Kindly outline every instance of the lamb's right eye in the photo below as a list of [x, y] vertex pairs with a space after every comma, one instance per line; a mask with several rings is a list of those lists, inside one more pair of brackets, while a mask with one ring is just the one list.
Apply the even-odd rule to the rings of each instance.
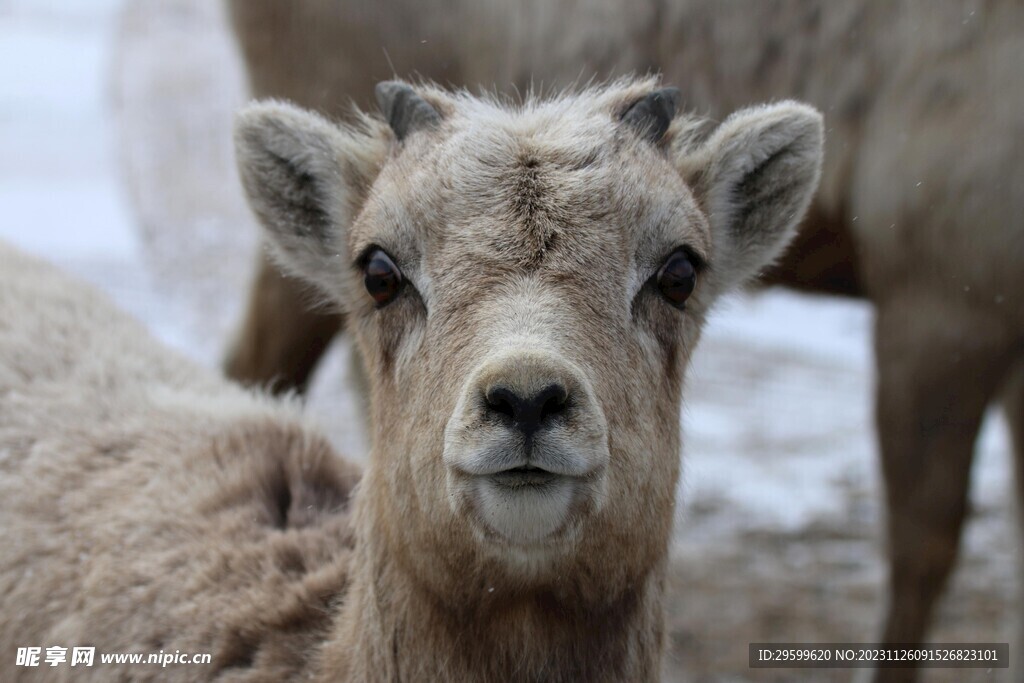
[[365, 262], [364, 269], [364, 284], [367, 291], [374, 300], [378, 308], [385, 306], [393, 300], [401, 290], [403, 279], [401, 272], [389, 256], [380, 248], [372, 250]]

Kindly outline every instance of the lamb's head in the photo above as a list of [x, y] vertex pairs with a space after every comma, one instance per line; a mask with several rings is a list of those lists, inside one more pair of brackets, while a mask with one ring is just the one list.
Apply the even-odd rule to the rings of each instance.
[[615, 559], [626, 567], [647, 567], [666, 550], [678, 475], [680, 396], [684, 373], [710, 304], [722, 293], [755, 275], [784, 249], [816, 186], [822, 150], [822, 125], [816, 111], [792, 101], [741, 111], [714, 128], [676, 114], [678, 94], [650, 80], [621, 83], [516, 106], [394, 81], [377, 87], [385, 121], [364, 117], [356, 127], [343, 127], [283, 103], [254, 104], [241, 114], [236, 139], [243, 182], [275, 253], [286, 270], [310, 281], [346, 312], [370, 375], [374, 451], [365, 484], [393, 515], [384, 532], [405, 547], [506, 566], [528, 564], [542, 573], [584, 556]]

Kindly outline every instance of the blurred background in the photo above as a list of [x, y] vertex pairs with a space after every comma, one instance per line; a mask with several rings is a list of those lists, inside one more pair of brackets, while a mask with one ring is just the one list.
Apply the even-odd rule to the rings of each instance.
[[[218, 367], [240, 310], [257, 256], [256, 232], [235, 177], [230, 141], [232, 112], [247, 98], [240, 60], [218, 3], [209, 0], [125, 1], [0, 0], [0, 236], [92, 281], [146, 323], [161, 340], [208, 367]], [[746, 644], [752, 641], [868, 641], [876, 637], [884, 593], [882, 505], [872, 422], [871, 309], [863, 302], [772, 289], [736, 297], [720, 307], [709, 325], [690, 375], [684, 412], [684, 474], [680, 489], [669, 599], [670, 654], [665, 680], [716, 681], [850, 680], [852, 672], [748, 670]], [[961, 560], [936, 620], [935, 641], [1012, 641], [1011, 599], [1017, 592], [1017, 549], [1010, 493], [1012, 483], [1008, 439], [1000, 418], [993, 413], [983, 429], [972, 485], [972, 511]], [[347, 388], [347, 345], [342, 339], [333, 346], [308, 392], [310, 409], [344, 454], [362, 460], [365, 449], [356, 400]], [[1003, 671], [928, 672], [933, 681], [1002, 680]]]

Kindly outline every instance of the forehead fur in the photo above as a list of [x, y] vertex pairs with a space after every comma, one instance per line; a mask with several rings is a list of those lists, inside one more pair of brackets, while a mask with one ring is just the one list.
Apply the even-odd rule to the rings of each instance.
[[[421, 95], [442, 114], [442, 126], [410, 138], [395, 152], [383, 177], [396, 192], [377, 198], [390, 205], [386, 211], [416, 232], [432, 229], [443, 242], [464, 240], [467, 249], [506, 263], [536, 268], [554, 252], [578, 260], [599, 249], [616, 250], [628, 261], [636, 254], [621, 254], [623, 246], [634, 252], [647, 241], [655, 251], [682, 242], [706, 256], [710, 241], [689, 191], [666, 156], [674, 138], [688, 134], [698, 121], [677, 116], [662, 145], [653, 145], [620, 122], [621, 115], [633, 103], [658, 87], [657, 79], [625, 80], [548, 97], [529, 95], [517, 102], [492, 96], [474, 96], [464, 91], [450, 93], [429, 85], [418, 88]], [[405, 209], [394, 207], [396, 193]], [[394, 241], [399, 242], [415, 235], [405, 234]]]

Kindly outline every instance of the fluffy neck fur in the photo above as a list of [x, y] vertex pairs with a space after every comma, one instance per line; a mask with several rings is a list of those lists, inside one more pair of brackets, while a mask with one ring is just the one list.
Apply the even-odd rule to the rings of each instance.
[[594, 562], [579, 560], [557, 572], [557, 578], [527, 584], [509, 570], [476, 555], [459, 558], [459, 541], [445, 545], [410, 544], [409, 517], [384, 508], [393, 503], [386, 486], [379, 486], [369, 471], [356, 505], [357, 549], [352, 563], [350, 587], [332, 633], [324, 647], [321, 680], [376, 681], [462, 680], [469, 681], [657, 681], [663, 634], [662, 598], [665, 557], [663, 552], [646, 571], [630, 577], [620, 571], [603, 573], [602, 565], [617, 566], [617, 558], [603, 557]]

